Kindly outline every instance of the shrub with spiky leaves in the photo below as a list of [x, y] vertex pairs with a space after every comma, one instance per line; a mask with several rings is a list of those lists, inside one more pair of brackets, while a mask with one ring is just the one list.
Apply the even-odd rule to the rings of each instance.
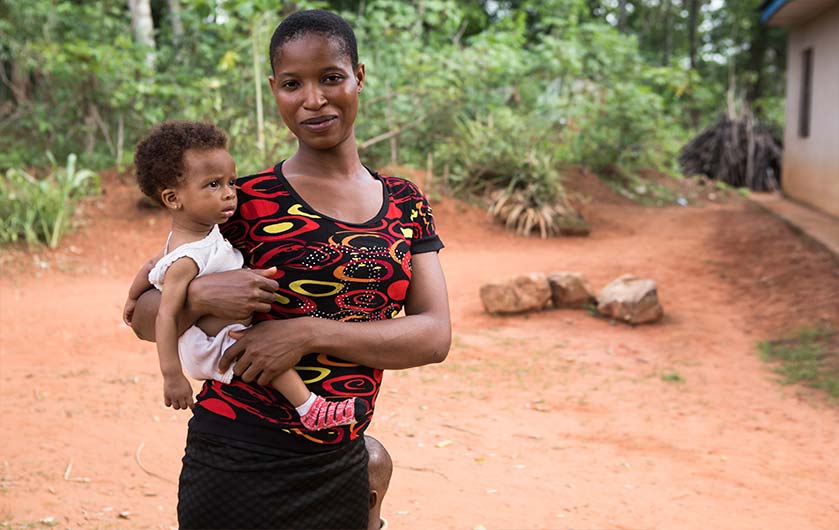
[[75, 154], [69, 154], [65, 167], [58, 167], [52, 155], [48, 153], [48, 157], [54, 169], [44, 178], [38, 178], [21, 169], [15, 168], [8, 169], [0, 184], [0, 243], [10, 243], [22, 239], [31, 244], [42, 242], [47, 244], [51, 248], [56, 248], [62, 236], [68, 231], [75, 206], [82, 197], [99, 191], [99, 176], [91, 170], [78, 168], [76, 164], [77, 158]]

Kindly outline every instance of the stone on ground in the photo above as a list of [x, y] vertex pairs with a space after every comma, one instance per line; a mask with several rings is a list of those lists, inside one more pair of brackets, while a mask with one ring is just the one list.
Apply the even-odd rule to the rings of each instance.
[[655, 280], [638, 278], [631, 275], [623, 275], [603, 288], [598, 299], [598, 313], [611, 318], [632, 324], [639, 324], [657, 321], [664, 313], [658, 299]]
[[548, 306], [551, 300], [551, 288], [546, 276], [541, 273], [530, 273], [516, 276], [504, 282], [496, 282], [483, 285], [480, 289], [480, 296], [486, 311], [490, 313], [510, 314], [541, 310]]
[[596, 304], [596, 298], [590, 285], [585, 276], [581, 273], [569, 272], [556, 272], [548, 276], [548, 280], [551, 288], [553, 305], [557, 308], [584, 308], [587, 304]]

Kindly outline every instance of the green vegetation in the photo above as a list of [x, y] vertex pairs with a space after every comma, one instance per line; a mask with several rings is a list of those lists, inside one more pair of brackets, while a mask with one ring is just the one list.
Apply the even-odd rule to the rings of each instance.
[[[0, 170], [47, 166], [43, 153], [49, 150], [62, 159], [77, 152], [86, 167], [127, 167], [137, 140], [155, 123], [167, 118], [211, 120], [229, 132], [240, 173], [259, 170], [292, 153], [296, 142], [279, 121], [265, 79], [270, 73], [266, 47], [275, 24], [294, 9], [321, 7], [341, 12], [356, 29], [367, 78], [357, 130], [365, 162], [376, 167], [392, 162], [422, 168], [432, 159], [434, 173], [446, 176], [442, 185], [463, 196], [490, 197], [493, 214], [521, 233], [554, 234], [570, 214], [562, 186], [562, 168], [572, 163], [586, 166], [631, 195], [644, 184], [637, 170], [647, 167], [675, 175], [675, 153], [693, 133], [713, 121], [722, 110], [728, 89], [752, 103], [759, 116], [779, 126], [785, 50], [783, 32], [758, 25], [758, 0], [712, 4], [704, 0], [425, 0], [307, 1], [247, 0], [150, 0], [151, 13], [146, 34], [134, 27], [129, 3], [122, 0], [31, 0], [0, 5]], [[672, 197], [654, 193], [651, 202], [670, 202]]]
[[661, 380], [666, 382], [677, 383], [684, 383], [685, 381], [684, 377], [680, 373], [676, 371], [668, 371], [661, 374]]
[[773, 370], [781, 376], [781, 382], [785, 384], [801, 383], [813, 388], [817, 388], [826, 391], [834, 400], [839, 398], [839, 354], [836, 331], [828, 328], [802, 328], [789, 337], [782, 339], [765, 341], [758, 344], [758, 351], [762, 359], [774, 365]]
[[98, 176], [91, 170], [76, 168], [76, 154], [70, 154], [64, 167], [57, 166], [52, 155], [48, 153], [48, 157], [54, 168], [43, 178], [39, 178], [19, 169], [13, 168], [7, 170], [4, 177], [0, 182], [0, 243], [10, 243], [22, 238], [28, 243], [42, 242], [48, 244], [50, 248], [56, 248], [61, 238], [69, 228], [75, 206], [82, 197], [98, 192], [99, 186]]

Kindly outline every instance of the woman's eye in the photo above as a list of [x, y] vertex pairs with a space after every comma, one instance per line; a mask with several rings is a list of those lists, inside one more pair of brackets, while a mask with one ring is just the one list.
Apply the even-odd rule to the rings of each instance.
[[343, 78], [343, 76], [337, 74], [334, 74], [326, 76], [324, 80], [329, 83], [336, 83], [340, 82]]
[[298, 85], [297, 81], [287, 81], [282, 84], [282, 88], [292, 89], [296, 88]]

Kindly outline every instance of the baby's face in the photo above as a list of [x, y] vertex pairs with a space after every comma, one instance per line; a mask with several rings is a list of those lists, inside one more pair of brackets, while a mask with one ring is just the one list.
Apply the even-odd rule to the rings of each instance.
[[181, 200], [183, 213], [197, 222], [210, 225], [224, 223], [235, 213], [237, 201], [235, 183], [237, 177], [235, 164], [230, 154], [224, 149], [198, 150], [189, 148], [184, 155], [184, 171], [183, 180], [176, 191]]

